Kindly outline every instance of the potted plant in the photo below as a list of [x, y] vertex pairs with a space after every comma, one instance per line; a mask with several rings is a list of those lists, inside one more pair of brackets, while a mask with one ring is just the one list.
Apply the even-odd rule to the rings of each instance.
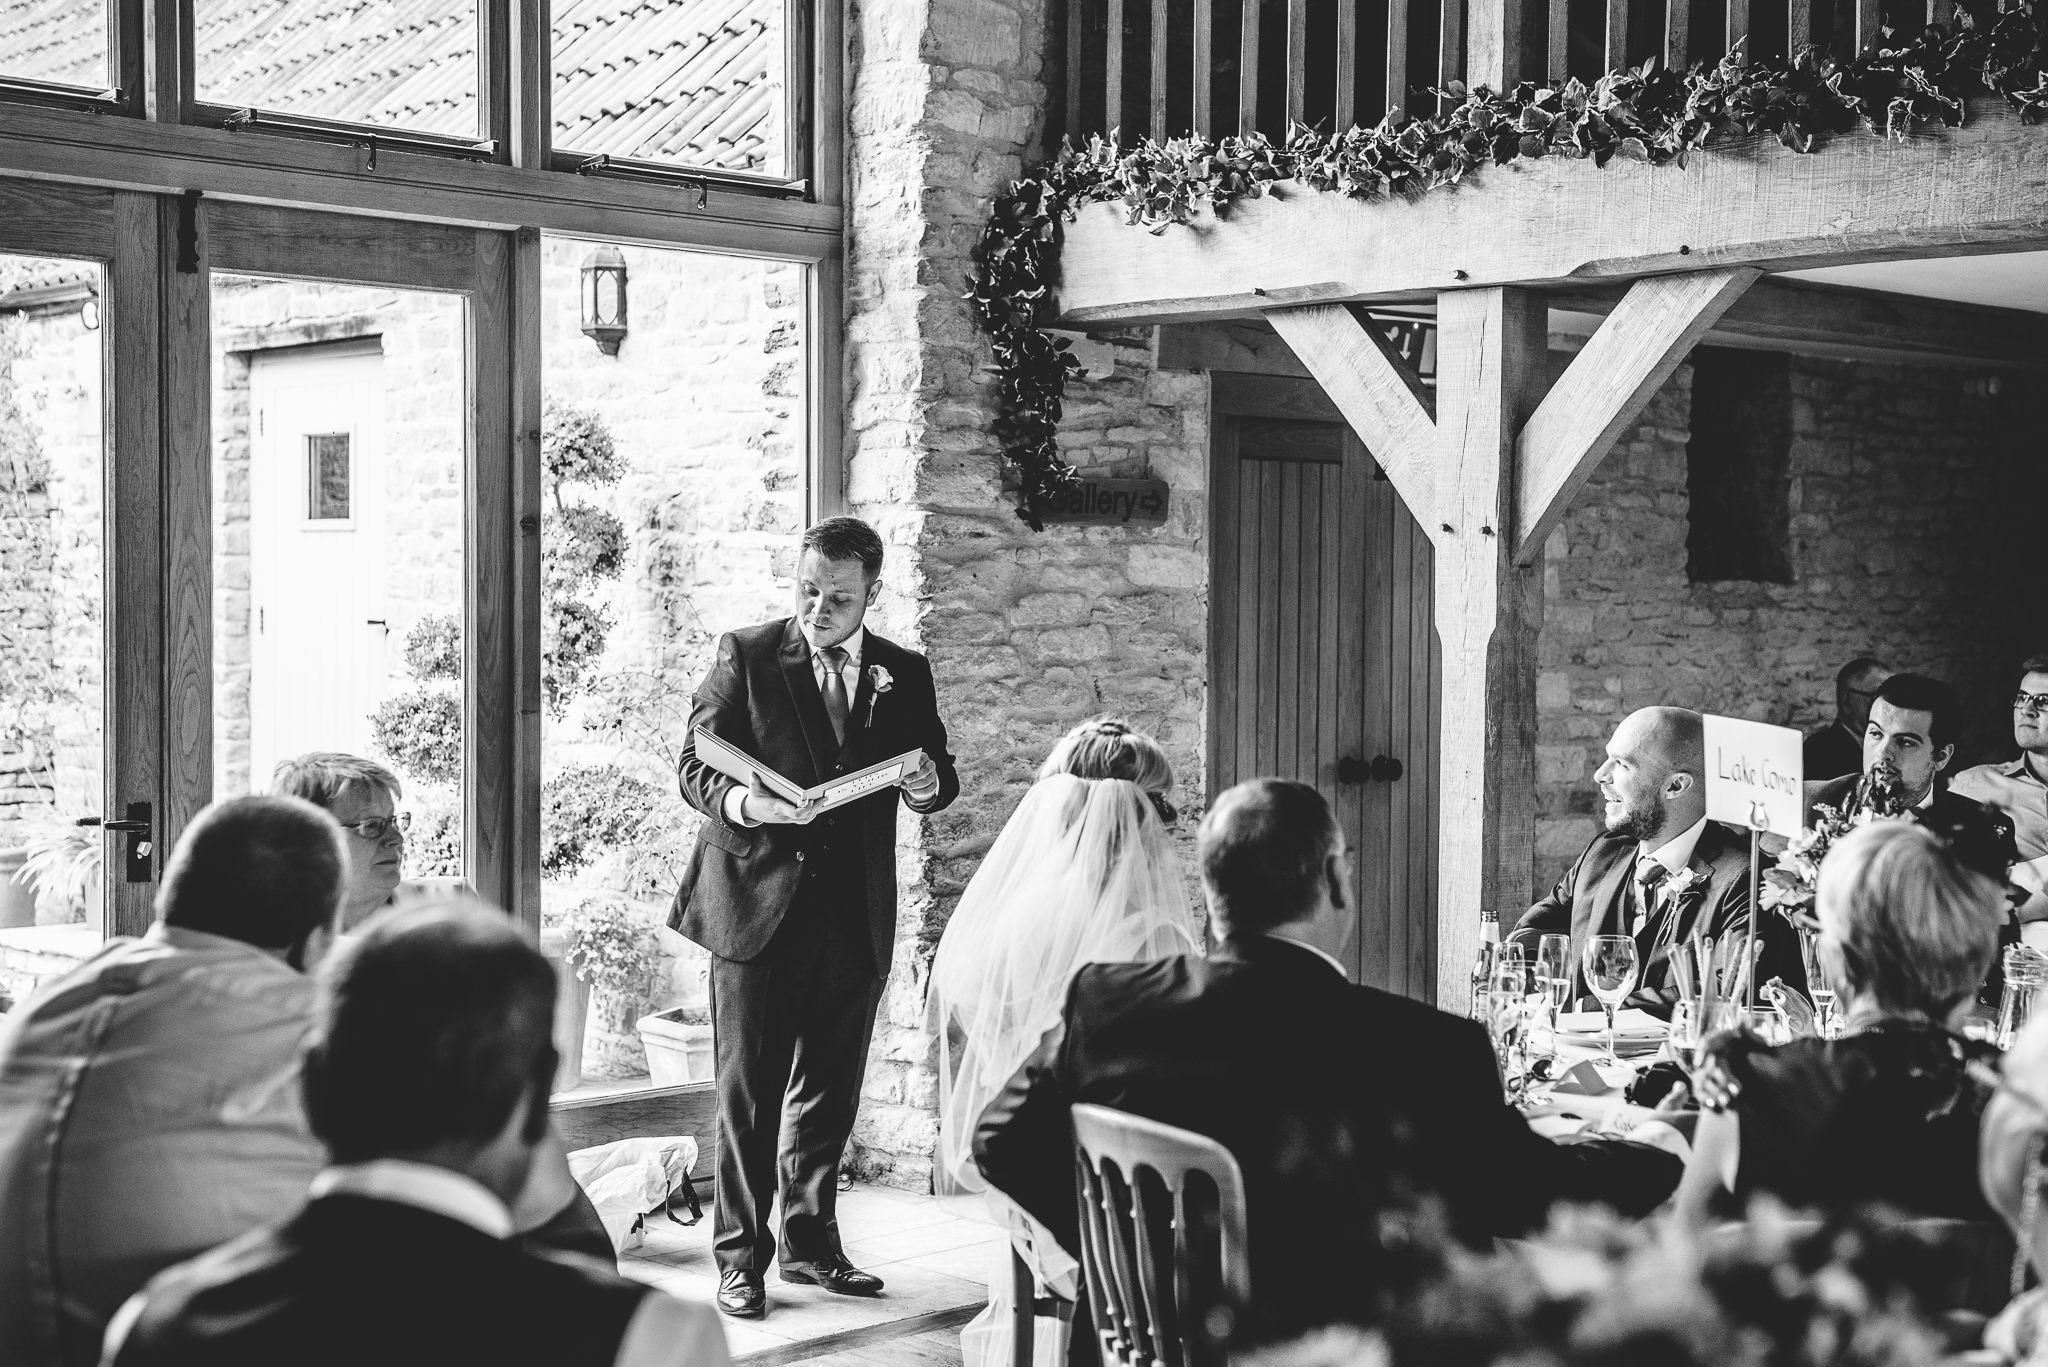
[[585, 1050], [586, 1070], [599, 1076], [617, 1078], [637, 1076], [645, 1069], [645, 1054], [635, 1026], [644, 1009], [659, 953], [653, 924], [641, 907], [617, 896], [599, 895], [582, 900], [563, 919], [565, 957], [578, 978], [590, 986], [589, 1037]]
[[711, 1081], [714, 1075], [712, 1029], [708, 1007], [681, 1006], [639, 1018], [637, 1028], [647, 1056], [650, 1081], [658, 1087]]
[[64, 924], [85, 921], [89, 908], [99, 901], [104, 857], [104, 835], [97, 818], [81, 819], [51, 815], [30, 824], [24, 843], [26, 855], [15, 877], [34, 888], [37, 923]]

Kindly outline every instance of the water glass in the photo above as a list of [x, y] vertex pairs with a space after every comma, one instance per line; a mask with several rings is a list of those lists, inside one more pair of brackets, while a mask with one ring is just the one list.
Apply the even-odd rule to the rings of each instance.
[[1574, 976], [1570, 961], [1570, 937], [1562, 934], [1545, 934], [1540, 939], [1534, 966], [1539, 988], [1547, 994], [1550, 1022], [1554, 1030], [1556, 1014], [1566, 1005]]
[[1601, 935], [1588, 938], [1583, 955], [1583, 970], [1589, 988], [1602, 1005], [1607, 1017], [1607, 1053], [1609, 1064], [1620, 1064], [1616, 1047], [1616, 1011], [1635, 986], [1639, 969], [1638, 947], [1633, 937], [1625, 935]]
[[2048, 1005], [2043, 989], [2048, 987], [2048, 957], [2025, 945], [2009, 945], [2003, 956], [2004, 984], [1995, 1042], [2002, 1048], [2008, 1048], [2029, 1023]]
[[1526, 1073], [1526, 1049], [1530, 982], [1528, 966], [1521, 957], [1503, 957], [1497, 964], [1489, 982], [1489, 1010], [1488, 1027], [1504, 1078], [1513, 1092], [1518, 1078]]

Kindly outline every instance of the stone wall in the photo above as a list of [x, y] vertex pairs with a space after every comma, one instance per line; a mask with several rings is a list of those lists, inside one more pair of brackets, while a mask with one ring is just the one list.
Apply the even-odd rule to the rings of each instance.
[[102, 332], [86, 329], [76, 306], [0, 316], [0, 460], [0, 651], [0, 808], [0, 849], [15, 845], [27, 823], [101, 813], [104, 802], [103, 719], [104, 462], [102, 456]]
[[933, 1040], [925, 1028], [925, 983], [931, 953], [959, 894], [1056, 738], [1079, 720], [1118, 711], [1162, 739], [1181, 779], [1178, 794], [1189, 828], [1202, 807], [1206, 551], [1203, 544], [1207, 423], [1205, 379], [1152, 373], [1145, 334], [1107, 336], [1115, 373], [1071, 391], [1064, 436], [1068, 457], [1087, 469], [1164, 478], [1172, 484], [1170, 520], [1161, 528], [1052, 528], [1036, 535], [1017, 520], [999, 478], [987, 347], [959, 294], [990, 198], [1035, 158], [1042, 129], [1045, 8], [1039, 0], [945, 0], [929, 7], [868, 0], [854, 7], [847, 333], [849, 504], [882, 528], [895, 556], [877, 627], [932, 657], [962, 779], [962, 799], [935, 818], [906, 820], [900, 861], [899, 942], [856, 1131], [856, 1167], [869, 1177], [918, 1190], [930, 1183], [936, 1100]]
[[2029, 384], [1951, 370], [1923, 370], [1794, 358], [1790, 512], [1792, 583], [1687, 582], [1687, 467], [1692, 367], [1682, 366], [1583, 490], [1545, 551], [1545, 622], [1540, 642], [1537, 879], [1544, 888], [1579, 854], [1598, 826], [1593, 774], [1614, 724], [1636, 707], [1670, 703], [1811, 730], [1833, 716], [1833, 673], [1860, 653], [1945, 679], [1961, 690], [1967, 718], [1958, 764], [2010, 749], [2009, 699], [2019, 658], [2048, 644], [2048, 617], [2031, 587], [2039, 577], [2027, 514], [2040, 504], [2039, 435], [2045, 408]]

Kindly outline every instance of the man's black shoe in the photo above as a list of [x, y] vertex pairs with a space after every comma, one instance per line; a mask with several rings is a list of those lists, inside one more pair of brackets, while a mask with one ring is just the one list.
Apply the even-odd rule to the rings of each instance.
[[804, 1262], [785, 1261], [780, 1264], [780, 1278], [785, 1282], [816, 1285], [834, 1293], [853, 1296], [876, 1296], [883, 1290], [881, 1278], [853, 1267], [842, 1254], [835, 1254], [819, 1260]]
[[765, 1312], [765, 1293], [763, 1279], [759, 1272], [751, 1269], [731, 1269], [722, 1273], [716, 1299], [719, 1310], [729, 1316], [739, 1318], [761, 1318]]

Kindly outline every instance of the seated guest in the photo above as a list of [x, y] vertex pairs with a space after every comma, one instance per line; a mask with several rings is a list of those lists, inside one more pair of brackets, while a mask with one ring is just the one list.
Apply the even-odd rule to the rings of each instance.
[[1437, 1198], [1454, 1234], [1473, 1243], [1536, 1226], [1555, 1199], [1603, 1200], [1640, 1214], [1668, 1195], [1680, 1165], [1667, 1153], [1617, 1140], [1561, 1147], [1539, 1138], [1505, 1102], [1489, 1041], [1478, 1027], [1415, 1002], [1348, 981], [1336, 956], [1357, 931], [1349, 853], [1328, 804], [1312, 787], [1281, 779], [1256, 779], [1221, 794], [1199, 828], [1199, 858], [1217, 943], [1210, 954], [1086, 966], [1073, 979], [1060, 1020], [983, 1113], [974, 1140], [974, 1156], [987, 1183], [1016, 1201], [1071, 1252], [1079, 1248], [1068, 1112], [1076, 1102], [1105, 1105], [1211, 1136], [1231, 1149], [1246, 1177], [1257, 1339], [1367, 1313], [1381, 1267], [1377, 1218], [1411, 1194]]
[[1862, 772], [1862, 741], [1874, 697], [1891, 672], [1883, 663], [1869, 657], [1860, 657], [1843, 666], [1835, 680], [1836, 715], [1828, 725], [1806, 735], [1802, 748], [1804, 778], [1808, 781], [1823, 781]]
[[164, 869], [155, 925], [139, 939], [116, 940], [12, 1011], [0, 1032], [0, 1288], [0, 1361], [15, 1367], [95, 1363], [108, 1317], [154, 1273], [296, 1207], [322, 1160], [297, 1096], [298, 1054], [312, 1020], [313, 989], [306, 975], [328, 949], [347, 860], [340, 833], [324, 813], [293, 799], [254, 796], [213, 805], [192, 821]]
[[[2048, 1021], [2035, 1021], [2016, 1039], [2000, 1063], [2000, 1083], [1984, 1113], [1979, 1152], [1979, 1176], [1987, 1200], [2011, 1231], [2037, 1282], [2048, 1272], [2048, 1220], [2042, 1219], [2043, 1197], [2048, 1195], [2048, 1076]], [[1985, 1344], [2011, 1362], [2037, 1362], [2048, 1353], [2048, 1286], [2037, 1285], [2014, 1300], [1985, 1333]]]
[[[274, 775], [274, 790], [281, 795], [305, 800], [324, 810], [340, 824], [348, 853], [348, 874], [342, 896], [341, 929], [345, 934], [377, 911], [419, 897], [473, 896], [466, 883], [441, 887], [402, 881], [406, 819], [395, 807], [403, 791], [397, 776], [373, 761], [339, 752], [314, 752], [279, 763]], [[561, 1141], [550, 1122], [531, 1180], [514, 1207], [515, 1225], [534, 1246], [557, 1248], [603, 1258], [612, 1257], [611, 1244], [593, 1204], [573, 1179]]]
[[2013, 824], [2017, 859], [2008, 876], [2027, 895], [2017, 912], [2022, 923], [2048, 922], [2048, 653], [2025, 660], [2012, 706], [2014, 740], [2021, 753], [2011, 762], [1981, 765], [1957, 773], [1950, 784], [1950, 792], [1977, 802], [2005, 817]]
[[[1638, 944], [1639, 986], [1627, 1003], [1667, 1017], [1678, 993], [1669, 961], [1674, 949], [1703, 934], [1720, 941], [1749, 929], [1748, 836], [1706, 819], [1704, 731], [1700, 714], [1687, 709], [1653, 706], [1630, 714], [1615, 731], [1594, 777], [1604, 803], [1604, 828], [1546, 896], [1521, 917], [1509, 938], [1533, 949], [1544, 933], [1569, 934], [1575, 973], [1588, 939], [1603, 934], [1631, 934]], [[1774, 914], [1761, 923], [1760, 981], [1777, 977], [1803, 991], [1805, 979], [1795, 931]], [[1575, 1000], [1588, 992], [1581, 974], [1572, 995]]]
[[[1941, 775], [1953, 759], [1961, 709], [1953, 689], [1943, 682], [1918, 674], [1902, 673], [1887, 678], [1872, 705], [1866, 735], [1861, 773], [1843, 777], [1809, 791], [1809, 822], [1813, 808], [1823, 804], [1852, 816], [1867, 811], [1881, 815], [1904, 814], [1948, 843], [1964, 865], [2005, 886], [2017, 855], [2012, 822], [2001, 814], [1944, 787]], [[1995, 954], [1978, 998], [1995, 1007], [2002, 985], [2002, 968]], [[2003, 915], [1999, 946], [2018, 941], [2018, 922], [2009, 909]]]
[[1920, 1216], [1989, 1221], [1990, 1213], [1976, 1178], [1979, 1126], [1990, 1091], [1982, 1076], [1998, 1051], [1955, 1032], [1996, 949], [2002, 907], [1995, 884], [1967, 868], [1944, 842], [1909, 821], [1879, 820], [1842, 836], [1821, 863], [1817, 896], [1820, 963], [1839, 993], [1846, 1033], [1841, 1039], [1801, 1038], [1770, 1048], [1748, 1034], [1720, 1036], [1698, 1089], [1704, 1112], [1677, 1201], [1681, 1215], [1699, 1222], [1721, 1207], [1739, 1211], [1753, 1194], [1768, 1193], [1791, 1205], [1832, 1212], [1879, 1201]]
[[396, 775], [374, 761], [338, 752], [312, 752], [280, 763], [274, 773], [272, 789], [276, 794], [303, 799], [328, 812], [346, 833], [351, 872], [342, 908], [341, 929], [349, 932], [400, 894], [408, 817], [395, 808], [404, 791]]
[[106, 1334], [106, 1361], [113, 1367], [165, 1364], [405, 1364], [490, 1363], [713, 1365], [729, 1361], [715, 1313], [626, 1279], [594, 1259], [530, 1253], [511, 1240], [510, 1204], [536, 1161], [556, 1059], [551, 1036], [556, 986], [553, 970], [500, 914], [473, 905], [431, 903], [392, 913], [368, 926], [324, 974], [318, 1019], [302, 1073], [306, 1111], [330, 1158], [298, 1213], [160, 1274], [123, 1308]]

